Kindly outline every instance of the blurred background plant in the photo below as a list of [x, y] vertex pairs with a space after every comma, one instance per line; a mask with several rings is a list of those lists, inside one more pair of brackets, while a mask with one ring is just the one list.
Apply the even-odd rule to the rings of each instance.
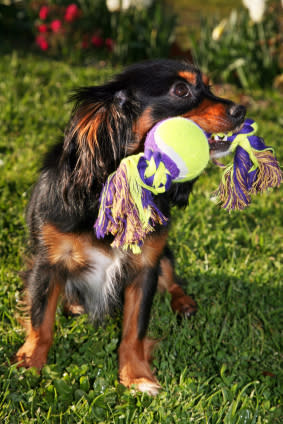
[[[128, 0], [121, 3], [121, 7], [109, 8], [112, 12], [111, 17], [111, 35], [114, 41], [114, 46], [113, 53], [115, 61], [125, 63], [146, 59], [161, 57], [168, 57], [171, 45], [174, 40], [174, 33], [176, 25], [176, 16], [167, 9], [161, 1], [151, 1], [147, 0], [131, 1]], [[107, 0], [108, 5], [115, 3], [113, 0]]]
[[47, 55], [57, 59], [62, 59], [73, 63], [98, 61], [103, 59], [115, 63], [125, 64], [144, 59], [168, 56], [171, 44], [174, 38], [174, 32], [176, 25], [176, 17], [164, 6], [162, 1], [142, 0], [78, 0], [74, 3], [64, 0], [55, 1], [51, 0], [5, 0], [5, 4], [0, 0], [0, 23], [5, 23], [6, 28], [3, 34], [7, 31], [8, 26], [14, 34], [20, 30], [31, 38], [32, 33], [35, 42], [33, 44], [37, 49]]
[[10, 49], [12, 42], [14, 46], [15, 45], [21, 45], [23, 42], [29, 44], [32, 40], [32, 23], [30, 19], [29, 12], [29, 8], [24, 6], [23, 2], [18, 0], [0, 0], [0, 43], [1, 51], [4, 52]]
[[[0, 0], [0, 36], [2, 32], [2, 52], [9, 36], [24, 52], [29, 49], [56, 59], [78, 64], [99, 63], [126, 64], [149, 58], [164, 57], [193, 58], [203, 71], [209, 74], [214, 82], [226, 82], [236, 84], [246, 89], [262, 86], [271, 86], [276, 76], [282, 75], [283, 59], [283, 22], [282, 14], [283, 0], [233, 0], [234, 10], [222, 0], [209, 0], [202, 5], [196, 0], [75, 0], [73, 4], [68, 0]], [[181, 26], [186, 32], [186, 40], [177, 36]], [[220, 11], [221, 15], [217, 16], [216, 10]]]
[[239, 85], [245, 88], [249, 88], [271, 86], [274, 79], [282, 70], [282, 45], [283, 41], [282, 32], [282, 7], [279, 1], [269, 2], [254, 0], [243, 0], [244, 4], [247, 8], [232, 11], [229, 17], [219, 21], [214, 17], [202, 19], [199, 33], [191, 38], [193, 47], [193, 55], [200, 68], [211, 75], [214, 81], [222, 81]]
[[63, 0], [59, 1], [44, 3], [30, 2], [31, 19], [34, 23], [35, 40], [37, 47], [52, 57], [61, 58], [69, 62], [78, 62], [84, 60], [90, 49], [95, 50], [95, 54], [98, 59], [104, 57], [109, 49], [110, 44], [107, 35], [109, 31], [110, 23], [110, 16], [104, 0], [82, 0], [75, 3], [70, 3]]

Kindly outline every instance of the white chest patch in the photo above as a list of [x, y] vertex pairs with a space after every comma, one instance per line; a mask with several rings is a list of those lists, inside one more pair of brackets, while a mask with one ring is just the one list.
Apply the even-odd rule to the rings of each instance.
[[75, 300], [82, 302], [86, 312], [94, 320], [98, 319], [109, 312], [110, 307], [120, 302], [119, 299], [120, 288], [119, 283], [122, 270], [122, 266], [125, 261], [126, 254], [117, 249], [112, 249], [112, 255], [106, 255], [103, 251], [93, 247], [87, 247], [85, 252], [88, 259], [88, 269], [77, 276], [73, 276], [67, 280], [65, 291], [67, 299], [70, 303]]

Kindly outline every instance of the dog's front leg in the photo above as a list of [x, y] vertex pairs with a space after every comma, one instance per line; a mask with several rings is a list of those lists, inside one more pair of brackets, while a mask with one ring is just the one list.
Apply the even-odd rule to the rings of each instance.
[[151, 350], [156, 342], [146, 337], [146, 333], [149, 321], [151, 308], [154, 295], [157, 287], [158, 271], [157, 267], [148, 267], [140, 271], [133, 283], [126, 288], [124, 299], [123, 324], [122, 339], [119, 351], [119, 368], [120, 382], [127, 387], [133, 386], [140, 391], [149, 393], [156, 396], [161, 386], [151, 372], [150, 365]]
[[49, 265], [45, 264], [36, 263], [30, 273], [27, 283], [27, 298], [29, 313], [29, 319], [25, 325], [27, 333], [25, 342], [15, 355], [14, 361], [18, 362], [18, 366], [22, 366], [27, 368], [32, 367], [36, 367], [39, 371], [47, 360], [48, 352], [52, 343], [53, 335], [53, 328], [58, 298], [61, 292], [61, 285], [56, 282]]

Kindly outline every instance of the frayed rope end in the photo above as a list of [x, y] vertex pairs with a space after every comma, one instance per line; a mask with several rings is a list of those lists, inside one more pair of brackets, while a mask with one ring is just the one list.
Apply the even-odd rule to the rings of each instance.
[[251, 195], [263, 192], [270, 188], [279, 187], [282, 181], [282, 171], [272, 149], [264, 144], [263, 139], [254, 135], [243, 137], [243, 134], [240, 134], [241, 138], [232, 141], [232, 145], [236, 140], [236, 146], [231, 150], [235, 150], [234, 161], [227, 166], [225, 170], [220, 184], [218, 188], [212, 195], [216, 197], [216, 201], [223, 208], [229, 211], [234, 210], [242, 210], [250, 204], [251, 200]]
[[166, 224], [167, 219], [156, 206], [153, 200], [153, 196], [151, 192], [145, 188], [145, 184], [141, 181], [138, 169], [138, 163], [141, 155], [133, 155], [123, 160], [116, 172], [109, 176], [101, 194], [99, 214], [94, 226], [98, 238], [102, 238], [111, 233], [115, 238], [110, 246], [131, 250], [134, 254], [142, 252], [140, 248], [146, 236], [150, 233], [154, 231], [154, 227], [159, 224], [162, 225]]

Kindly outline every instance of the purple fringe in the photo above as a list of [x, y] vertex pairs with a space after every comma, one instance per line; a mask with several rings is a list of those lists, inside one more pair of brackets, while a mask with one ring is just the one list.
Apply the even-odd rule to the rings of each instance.
[[239, 210], [243, 209], [249, 205], [251, 201], [251, 194], [255, 194], [263, 191], [271, 187], [278, 187], [282, 180], [282, 173], [279, 165], [275, 157], [271, 148], [265, 145], [262, 138], [253, 135], [248, 138], [259, 165], [255, 170], [253, 164], [247, 151], [240, 146], [236, 148], [233, 165], [226, 169], [221, 183], [215, 194], [224, 209], [231, 210]]

